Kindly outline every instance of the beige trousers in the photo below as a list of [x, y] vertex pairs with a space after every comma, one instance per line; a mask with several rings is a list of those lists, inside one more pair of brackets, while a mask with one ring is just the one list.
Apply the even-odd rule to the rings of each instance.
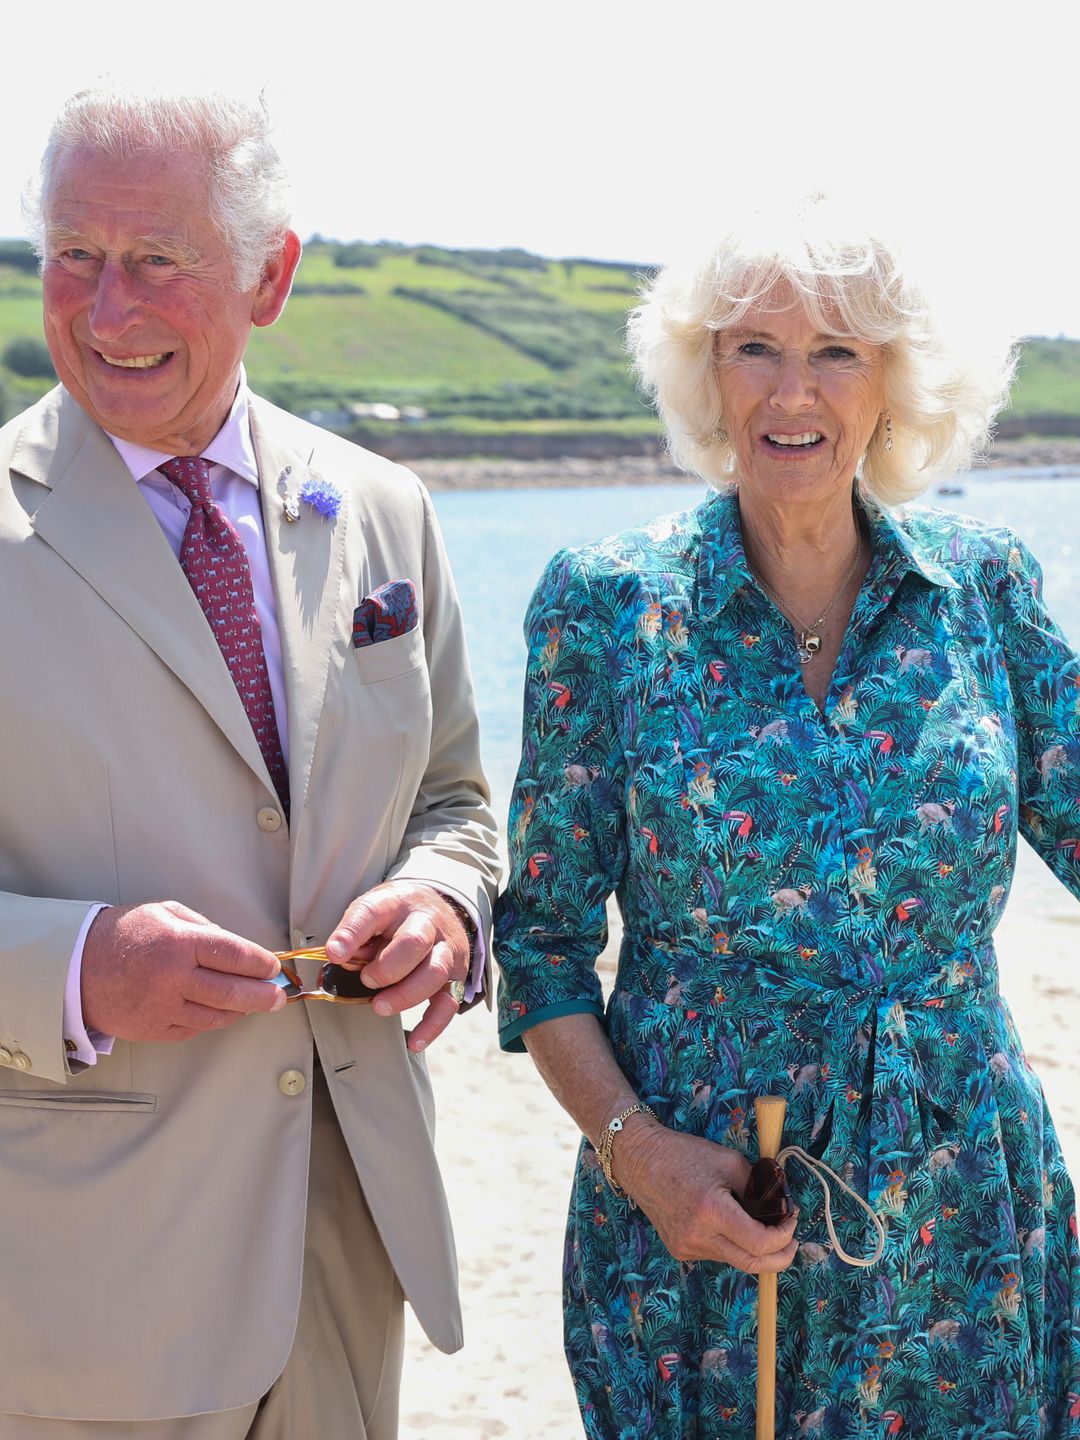
[[0, 1414], [0, 1440], [194, 1440], [391, 1440], [397, 1436], [399, 1391], [403, 1345], [403, 1295], [368, 1210], [338, 1124], [321, 1069], [315, 1067], [312, 1144], [305, 1256], [298, 1326], [293, 1348], [282, 1374], [261, 1401], [242, 1409], [166, 1420], [139, 1422], [75, 1421]]

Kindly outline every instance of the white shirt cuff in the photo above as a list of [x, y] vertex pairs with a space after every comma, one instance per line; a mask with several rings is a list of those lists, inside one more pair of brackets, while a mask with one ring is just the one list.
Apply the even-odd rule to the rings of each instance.
[[69, 1066], [75, 1063], [85, 1066], [95, 1065], [99, 1055], [108, 1055], [112, 1050], [115, 1038], [86, 1028], [82, 1012], [81, 993], [81, 968], [85, 943], [91, 924], [102, 910], [110, 907], [102, 902], [89, 907], [73, 947], [64, 995], [63, 1016], [63, 1033]]
[[476, 937], [471, 971], [466, 980], [465, 991], [465, 1002], [470, 1004], [484, 993], [484, 979], [486, 964], [486, 948], [484, 935], [480, 923], [480, 917], [474, 906], [462, 897], [453, 897], [469, 915], [475, 928]]

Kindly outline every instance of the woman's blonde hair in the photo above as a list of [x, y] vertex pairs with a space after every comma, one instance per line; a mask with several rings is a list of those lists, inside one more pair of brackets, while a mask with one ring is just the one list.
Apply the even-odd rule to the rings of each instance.
[[934, 479], [967, 467], [990, 438], [993, 419], [1005, 400], [1017, 361], [1011, 339], [986, 336], [981, 327], [953, 316], [954, 306], [935, 306], [894, 245], [864, 228], [851, 226], [825, 197], [813, 195], [785, 214], [758, 214], [693, 260], [664, 267], [648, 282], [628, 324], [628, 344], [639, 383], [656, 405], [665, 426], [669, 451], [678, 464], [717, 485], [735, 478], [735, 451], [725, 432], [714, 358], [715, 334], [736, 325], [778, 289], [793, 291], [812, 322], [824, 332], [835, 332], [838, 322], [847, 333], [884, 350], [885, 413], [891, 416], [893, 446], [887, 450], [884, 414], [871, 438], [860, 469], [862, 488], [883, 504], [898, 503], [920, 493]]

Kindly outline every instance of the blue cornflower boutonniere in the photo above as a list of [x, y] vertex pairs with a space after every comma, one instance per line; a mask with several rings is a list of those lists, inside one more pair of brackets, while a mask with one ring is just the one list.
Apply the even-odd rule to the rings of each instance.
[[300, 500], [309, 505], [324, 518], [332, 519], [336, 517], [340, 509], [342, 498], [340, 490], [332, 483], [317, 477], [310, 477], [303, 484], [299, 493]]

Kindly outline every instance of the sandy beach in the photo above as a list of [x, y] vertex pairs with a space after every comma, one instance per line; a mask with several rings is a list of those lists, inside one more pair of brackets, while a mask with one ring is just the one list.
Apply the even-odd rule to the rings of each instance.
[[[527, 1057], [500, 1054], [492, 1015], [480, 1008], [456, 1021], [429, 1054], [439, 1110], [438, 1148], [457, 1232], [466, 1336], [465, 1350], [447, 1358], [430, 1347], [409, 1311], [402, 1402], [402, 1440], [478, 1440], [482, 1437], [535, 1440], [582, 1435], [561, 1352], [560, 1271], [562, 1236], [577, 1130], [548, 1094]], [[1080, 1176], [1080, 1056], [1072, 1036], [1080, 1015], [1080, 905], [1052, 880], [1038, 886], [1042, 900], [1013, 900], [997, 932], [1003, 991], [1014, 1013], [1030, 1062], [1042, 1079], [1073, 1176]], [[1022, 846], [1020, 875], [1039, 869], [1041, 864]]]

